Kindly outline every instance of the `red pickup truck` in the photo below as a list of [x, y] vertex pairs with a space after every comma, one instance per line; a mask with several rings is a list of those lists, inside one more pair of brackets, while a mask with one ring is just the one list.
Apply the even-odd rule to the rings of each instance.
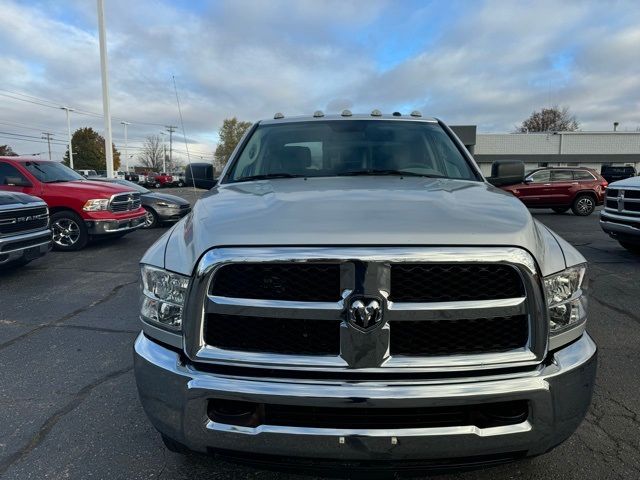
[[167, 174], [168, 173], [150, 173], [147, 175], [146, 184], [158, 188], [172, 185], [174, 181], [172, 176]]
[[71, 169], [59, 162], [22, 157], [0, 157], [0, 190], [26, 193], [43, 199], [49, 207], [53, 245], [56, 250], [80, 250], [92, 237], [119, 237], [144, 225], [145, 211], [141, 206], [140, 194], [118, 184], [89, 181]]

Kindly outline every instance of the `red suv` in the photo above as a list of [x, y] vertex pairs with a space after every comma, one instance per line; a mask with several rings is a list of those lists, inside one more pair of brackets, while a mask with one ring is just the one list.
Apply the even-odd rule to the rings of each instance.
[[52, 236], [54, 247], [59, 250], [78, 250], [84, 247], [91, 237], [119, 237], [144, 225], [146, 212], [141, 206], [140, 193], [118, 184], [90, 181], [59, 162], [17, 157], [0, 157], [0, 190], [26, 193], [43, 199], [49, 207]]
[[563, 213], [571, 209], [575, 215], [588, 216], [594, 211], [597, 205], [602, 205], [604, 200], [604, 193], [608, 184], [606, 180], [595, 171], [587, 168], [553, 167], [555, 168], [542, 168], [529, 172], [522, 183], [499, 187], [510, 192], [521, 200], [527, 207], [536, 208], [551, 208], [557, 213]]

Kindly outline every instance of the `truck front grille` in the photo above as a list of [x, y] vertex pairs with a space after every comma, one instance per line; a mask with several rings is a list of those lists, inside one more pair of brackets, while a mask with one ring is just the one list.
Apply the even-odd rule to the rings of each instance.
[[528, 323], [526, 315], [473, 319], [461, 320], [421, 321], [406, 321], [390, 322], [391, 330], [390, 350], [392, 355], [424, 356], [470, 354], [494, 352], [502, 352], [525, 347], [528, 337]]
[[227, 297], [295, 301], [335, 302], [341, 299], [340, 282], [340, 266], [336, 264], [297, 263], [253, 264], [232, 264], [223, 266], [215, 276], [211, 288], [211, 295]]
[[49, 220], [47, 207], [38, 207], [36, 208], [25, 208], [17, 210], [6, 211], [0, 212], [0, 235], [18, 234], [18, 233], [47, 228]]
[[141, 198], [140, 193], [133, 192], [115, 196], [111, 201], [110, 206], [110, 210], [113, 212], [120, 212], [133, 211], [139, 209], [141, 205]]
[[339, 335], [340, 321], [332, 321], [297, 319], [289, 319], [227, 315], [209, 314], [206, 321], [205, 339], [209, 345], [228, 350], [252, 352], [261, 352], [296, 355], [339, 355]]
[[[540, 361], [546, 348], [542, 294], [534, 260], [521, 249], [492, 247], [501, 255], [490, 255], [490, 248], [449, 249], [444, 256], [433, 254], [434, 249], [366, 249], [360, 258], [357, 250], [342, 249], [335, 257], [321, 255], [314, 260], [314, 249], [284, 249], [281, 257], [275, 255], [264, 261], [253, 261], [265, 250], [239, 249], [237, 255], [225, 257], [225, 249], [215, 250], [215, 262], [199, 288], [204, 302], [201, 324], [187, 334], [187, 346], [196, 358], [202, 354], [205, 361], [230, 361], [258, 367], [333, 369], [338, 368], [371, 369], [407, 368], [492, 365], [498, 368], [507, 364]], [[376, 299], [380, 321], [371, 328], [359, 325], [358, 300], [369, 306]]]
[[519, 297], [524, 294], [522, 282], [517, 271], [512, 266], [497, 264], [393, 264], [391, 268], [390, 299], [395, 302], [437, 302], [496, 299]]

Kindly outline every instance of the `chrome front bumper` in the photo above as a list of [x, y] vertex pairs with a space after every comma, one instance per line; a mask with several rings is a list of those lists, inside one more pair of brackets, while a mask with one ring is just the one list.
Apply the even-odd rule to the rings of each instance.
[[617, 215], [603, 210], [600, 217], [600, 225], [603, 231], [616, 239], [640, 244], [640, 217], [634, 217], [627, 215]]
[[[510, 452], [522, 452], [528, 455], [541, 454], [568, 438], [580, 424], [590, 404], [596, 369], [596, 345], [586, 333], [577, 341], [555, 352], [538, 368], [527, 372], [479, 377], [410, 381], [368, 381], [310, 380], [242, 377], [210, 373], [197, 370], [177, 353], [158, 344], [141, 333], [134, 345], [135, 372], [141, 402], [156, 430], [196, 451], [217, 449], [248, 453], [340, 460], [430, 460], [485, 456]], [[288, 405], [334, 407], [372, 406], [383, 408], [446, 406], [522, 400], [529, 401], [530, 414], [527, 420], [519, 424], [481, 429], [474, 426], [374, 430], [311, 428], [265, 425], [253, 428], [214, 423], [207, 416], [207, 402], [211, 398]]]
[[4, 237], [0, 237], [0, 265], [6, 264], [21, 259], [31, 260], [45, 255], [51, 248], [51, 231], [47, 229], [38, 231]]
[[91, 220], [84, 222], [86, 223], [89, 235], [106, 235], [134, 230], [143, 227], [146, 219], [144, 214], [140, 216], [133, 218], [118, 220]]

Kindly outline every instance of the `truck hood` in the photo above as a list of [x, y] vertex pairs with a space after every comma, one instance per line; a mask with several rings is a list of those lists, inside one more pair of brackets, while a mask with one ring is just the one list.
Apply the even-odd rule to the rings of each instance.
[[23, 193], [15, 192], [10, 192], [0, 191], [0, 206], [11, 205], [27, 205], [33, 203], [38, 203], [43, 204], [44, 202], [39, 198], [29, 195]]
[[170, 233], [148, 252], [143, 261], [157, 264], [162, 249], [164, 268], [186, 274], [191, 274], [200, 256], [210, 248], [228, 246], [431, 246], [519, 246], [531, 252], [545, 275], [565, 268], [564, 256], [558, 242], [550, 231], [536, 222], [517, 198], [486, 183], [460, 180], [388, 176], [370, 177], [337, 177], [285, 179], [226, 184], [216, 187], [195, 204], [193, 212], [175, 226]]
[[640, 188], [640, 175], [635, 177], [631, 177], [621, 180], [613, 182], [608, 185], [609, 188], [629, 188], [633, 187], [636, 188]]
[[126, 187], [118, 184], [99, 181], [81, 180], [76, 181], [44, 184], [47, 189], [56, 191], [60, 193], [66, 193], [70, 196], [82, 195], [82, 198], [109, 198], [115, 194], [132, 191], [132, 189]]

